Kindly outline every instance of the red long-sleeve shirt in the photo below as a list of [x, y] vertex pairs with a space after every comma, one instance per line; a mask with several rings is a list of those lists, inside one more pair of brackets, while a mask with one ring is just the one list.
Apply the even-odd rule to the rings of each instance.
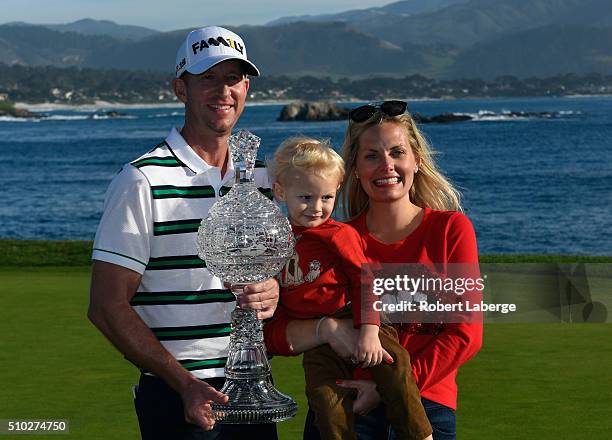
[[[363, 253], [360, 235], [352, 226], [329, 219], [324, 223], [316, 227], [308, 228], [292, 226], [296, 241], [295, 254], [287, 263], [280, 275], [281, 285], [281, 303], [284, 310], [290, 318], [307, 319], [330, 315], [342, 307], [350, 300], [355, 328], [365, 323], [379, 325], [379, 317], [372, 307], [373, 299], [361, 294], [361, 265], [367, 261]], [[363, 281], [367, 286], [367, 277]]]
[[[384, 244], [369, 234], [364, 213], [349, 223], [360, 233], [365, 256], [369, 261], [387, 263], [418, 263], [442, 265], [444, 271], [449, 264], [462, 263], [477, 265], [478, 260], [476, 239], [472, 225], [467, 217], [460, 213], [452, 211], [436, 211], [425, 207], [423, 219], [417, 229], [402, 240], [392, 244]], [[477, 353], [482, 343], [482, 325], [475, 323], [444, 324], [442, 331], [433, 331], [429, 334], [411, 334], [402, 327], [398, 329], [400, 342], [409, 352], [416, 381], [422, 396], [451, 408], [455, 410], [457, 399], [457, 388], [455, 380], [458, 368]], [[289, 318], [281, 306], [273, 320], [265, 326], [266, 345], [271, 353], [286, 355], [296, 355], [289, 348], [286, 338], [286, 331]]]

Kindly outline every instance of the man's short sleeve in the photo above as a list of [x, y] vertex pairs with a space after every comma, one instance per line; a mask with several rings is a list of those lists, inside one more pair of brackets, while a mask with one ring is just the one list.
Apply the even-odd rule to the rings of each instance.
[[127, 164], [112, 181], [106, 193], [103, 215], [97, 230], [94, 242], [92, 259], [117, 264], [142, 274], [146, 267], [150, 254], [150, 237], [153, 230], [152, 207], [150, 186], [145, 176], [136, 168]]

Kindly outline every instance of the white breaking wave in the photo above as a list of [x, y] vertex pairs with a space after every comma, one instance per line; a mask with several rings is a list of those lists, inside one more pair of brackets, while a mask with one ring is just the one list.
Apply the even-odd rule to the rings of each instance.
[[163, 118], [170, 117], [183, 116], [184, 114], [184, 112], [180, 111], [174, 111], [170, 113], [160, 113], [149, 115], [147, 115], [147, 118]]
[[89, 119], [89, 117], [84, 115], [52, 115], [48, 116], [44, 116], [39, 120], [52, 120], [59, 121], [66, 120], [64, 121], [77, 120], [84, 120]]
[[566, 110], [550, 112], [545, 111], [537, 112], [530, 112], [514, 111], [506, 109], [502, 109], [500, 113], [488, 110], [480, 110], [476, 113], [452, 113], [457, 116], [468, 116], [472, 118], [472, 120], [477, 122], [482, 121], [527, 121], [535, 119], [552, 119], [578, 115], [580, 115], [581, 111]]
[[11, 116], [0, 116], [0, 122], [39, 122], [39, 120], [35, 118], [18, 118]]
[[90, 118], [95, 120], [114, 119], [137, 119], [137, 117], [132, 115], [121, 115], [115, 116], [107, 115], [101, 114], [103, 115], [95, 114], [90, 117]]
[[137, 116], [131, 115], [125, 115], [115, 116], [94, 114], [92, 115], [84, 115], [42, 115], [38, 118], [19, 118], [11, 116], [0, 116], [0, 122], [32, 122], [55, 121], [67, 121], [90, 120], [98, 120], [121, 119], [137, 119]]
[[167, 103], [131, 104], [126, 104], [103, 101], [97, 101], [93, 104], [76, 105], [64, 104], [47, 103], [31, 104], [19, 102], [14, 105], [17, 107], [22, 107], [34, 112], [39, 112], [61, 110], [69, 110], [83, 112], [93, 112], [112, 109], [139, 109], [162, 108], [173, 108], [182, 107], [183, 103]]

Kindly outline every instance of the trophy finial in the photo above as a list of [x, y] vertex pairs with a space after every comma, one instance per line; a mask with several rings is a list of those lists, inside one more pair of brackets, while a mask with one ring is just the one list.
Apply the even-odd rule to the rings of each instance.
[[235, 165], [237, 176], [239, 176], [240, 181], [252, 181], [253, 179], [256, 158], [261, 139], [247, 130], [242, 129], [231, 135], [228, 140], [231, 155]]

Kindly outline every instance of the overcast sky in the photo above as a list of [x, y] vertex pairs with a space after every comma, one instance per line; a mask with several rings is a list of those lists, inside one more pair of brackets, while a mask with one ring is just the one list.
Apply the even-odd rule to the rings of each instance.
[[71, 22], [83, 18], [106, 19], [122, 24], [133, 24], [164, 31], [216, 24], [238, 25], [243, 24], [262, 24], [282, 16], [295, 15], [332, 13], [353, 9], [360, 9], [375, 6], [380, 6], [394, 2], [394, 0], [309, 0], [305, 1], [283, 0], [184, 0], [180, 1], [164, 0], [0, 0], [0, 23], [15, 21], [50, 24]]

